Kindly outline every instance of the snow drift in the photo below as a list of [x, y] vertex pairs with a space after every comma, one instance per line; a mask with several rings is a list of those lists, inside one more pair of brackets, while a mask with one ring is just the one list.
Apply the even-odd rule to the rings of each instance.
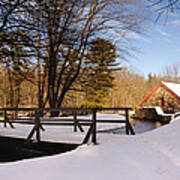
[[[180, 140], [179, 142], [180, 134], [180, 119], [168, 125], [159, 128], [150, 132], [133, 136], [106, 134], [99, 134], [98, 139], [99, 145], [84, 145], [73, 151], [63, 154], [53, 156], [21, 161], [12, 163], [0, 164], [0, 170], [1, 174], [0, 179], [5, 180], [18, 180], [22, 179], [31, 180], [74, 180], [115, 180], [119, 179], [124, 180], [129, 180], [133, 179], [138, 180], [180, 180]], [[56, 136], [61, 137], [62, 133], [56, 131]]]

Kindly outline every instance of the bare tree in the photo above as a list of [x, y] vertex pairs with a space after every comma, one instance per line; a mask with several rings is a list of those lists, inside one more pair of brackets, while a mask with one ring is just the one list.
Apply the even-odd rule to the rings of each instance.
[[[127, 31], [138, 31], [139, 23], [139, 18], [136, 14], [126, 11], [129, 9], [125, 6], [132, 5], [132, 1], [127, 1], [107, 0], [103, 1], [95, 0], [88, 0], [82, 1], [78, 0], [74, 1], [49, 1], [39, 3], [38, 9], [40, 13], [38, 19], [40, 41], [39, 46], [39, 56], [41, 59], [41, 72], [43, 72], [41, 78], [41, 88], [39, 89], [41, 92], [41, 100], [40, 106], [43, 107], [48, 100], [50, 107], [60, 107], [66, 94], [79, 75], [82, 66], [83, 66], [85, 54], [87, 50], [89, 42], [97, 33], [103, 32], [114, 29], [122, 30], [122, 32]], [[45, 87], [47, 87], [47, 93], [44, 93]]]
[[114, 86], [109, 96], [109, 100], [108, 104], [109, 104], [113, 107], [123, 106], [127, 107], [128, 106], [132, 107], [136, 107], [140, 102], [146, 94], [146, 89], [145, 80], [143, 76], [137, 73], [137, 71], [132, 69], [123, 69], [122, 71], [115, 74], [115, 79]]
[[12, 25], [12, 21], [15, 26], [15, 21], [13, 21], [17, 18], [15, 16], [17, 15], [17, 11], [21, 12], [20, 11], [20, 8], [22, 13], [22, 9], [21, 9], [24, 5], [27, 0], [16, 0], [12, 1], [6, 0], [0, 0], [0, 32], [1, 32], [8, 26]]
[[[19, 29], [28, 36], [31, 47], [28, 47], [29, 53], [31, 53], [32, 61], [37, 64], [38, 78], [37, 82], [38, 84], [38, 95], [39, 107], [44, 107], [48, 102], [50, 107], [55, 108], [61, 106], [66, 94], [70, 89], [70, 88], [76, 80], [84, 64], [84, 58], [89, 46], [89, 41], [96, 37], [96, 35], [109, 37], [107, 35], [111, 30], [118, 32], [119, 36], [124, 37], [124, 33], [129, 33], [132, 31], [139, 32], [140, 28], [140, 25], [144, 18], [135, 8], [140, 0], [135, 2], [132, 0], [121, 1], [117, 0], [71, 0], [67, 1], [63, 0], [37, 0], [27, 1], [19, 0], [11, 2], [10, 0], [6, 7], [10, 8], [13, 4], [17, 3], [9, 13], [7, 12], [7, 16], [2, 25], [2, 29], [7, 32]], [[4, 0], [2, 4], [2, 8], [6, 1]], [[19, 42], [25, 46], [24, 42]], [[12, 16], [14, 12], [16, 15]]]
[[166, 81], [170, 81], [178, 83], [180, 82], [180, 63], [178, 62], [175, 63], [171, 65], [167, 66], [164, 67], [161, 74], [160, 75], [161, 79], [165, 80]]
[[168, 14], [169, 12], [173, 12], [180, 9], [180, 1], [178, 0], [148, 0], [155, 9], [158, 13], [159, 11], [159, 16], [164, 13]]

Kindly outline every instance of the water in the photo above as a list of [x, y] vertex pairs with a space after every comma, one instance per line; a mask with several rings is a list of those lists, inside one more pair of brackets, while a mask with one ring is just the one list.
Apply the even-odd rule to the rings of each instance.
[[70, 151], [78, 147], [78, 144], [73, 144], [59, 143], [45, 142], [43, 141], [38, 143], [34, 143], [26, 144], [25, 141], [26, 143], [25, 139], [8, 137], [0, 137], [0, 163], [5, 162], [10, 162], [15, 161], [32, 158], [40, 157], [44, 156], [48, 156], [56, 154], [64, 153], [65, 152]]
[[[161, 124], [157, 122], [149, 121], [142, 120], [132, 119], [131, 122], [133, 128], [136, 134], [138, 134], [153, 130], [154, 129], [159, 127], [160, 125], [161, 127]], [[112, 129], [114, 130], [109, 131], [109, 133], [118, 134], [126, 134], [125, 127], [121, 127], [123, 128]]]
[[157, 128], [161, 126], [162, 125], [158, 122], [149, 121], [141, 120], [134, 120], [135, 125], [134, 123], [133, 127], [135, 131], [137, 133], [135, 134], [143, 133], [149, 131], [150, 131]]

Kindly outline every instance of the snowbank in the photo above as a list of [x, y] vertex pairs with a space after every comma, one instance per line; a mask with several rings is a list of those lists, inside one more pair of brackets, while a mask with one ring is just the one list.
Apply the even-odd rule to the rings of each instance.
[[[0, 164], [0, 170], [1, 174], [0, 179], [5, 180], [19, 180], [23, 179], [28, 180], [71, 180], [129, 180], [133, 179], [138, 180], [180, 180], [180, 144], [179, 137], [180, 121], [175, 121], [170, 124], [162, 127], [150, 132], [133, 136], [106, 134], [99, 133], [98, 137], [98, 141], [100, 144], [96, 146], [92, 145], [85, 145], [80, 147], [74, 151], [59, 155], [22, 161], [12, 163]], [[56, 131], [56, 137], [61, 138], [63, 133], [64, 132]], [[3, 135], [2, 129], [0, 131]]]

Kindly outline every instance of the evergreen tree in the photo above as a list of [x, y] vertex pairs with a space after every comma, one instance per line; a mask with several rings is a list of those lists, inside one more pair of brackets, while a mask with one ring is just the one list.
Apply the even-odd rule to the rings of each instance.
[[[8, 33], [0, 33], [0, 63], [4, 65], [6, 68], [9, 84], [8, 90], [9, 94], [9, 102], [5, 105], [9, 105], [8, 104], [12, 107], [18, 107], [20, 100], [21, 95], [20, 94], [20, 87], [23, 81], [26, 80], [30, 80], [28, 79], [28, 75], [30, 72], [32, 63], [30, 62], [31, 52], [30, 48], [31, 44], [28, 42], [28, 38], [26, 34], [22, 31], [18, 30], [19, 31]], [[23, 40], [25, 44], [21, 43]]]
[[116, 51], [116, 47], [109, 41], [101, 38], [97, 38], [90, 43], [90, 49], [88, 50], [85, 62], [85, 67], [84, 69], [86, 73], [85, 74], [84, 83], [83, 88], [86, 94], [86, 101], [85, 103], [87, 107], [93, 107], [102, 106], [106, 96], [111, 88], [113, 87], [113, 81], [114, 77], [113, 76], [113, 72], [120, 69], [116, 67], [120, 64], [116, 62], [117, 56]]

